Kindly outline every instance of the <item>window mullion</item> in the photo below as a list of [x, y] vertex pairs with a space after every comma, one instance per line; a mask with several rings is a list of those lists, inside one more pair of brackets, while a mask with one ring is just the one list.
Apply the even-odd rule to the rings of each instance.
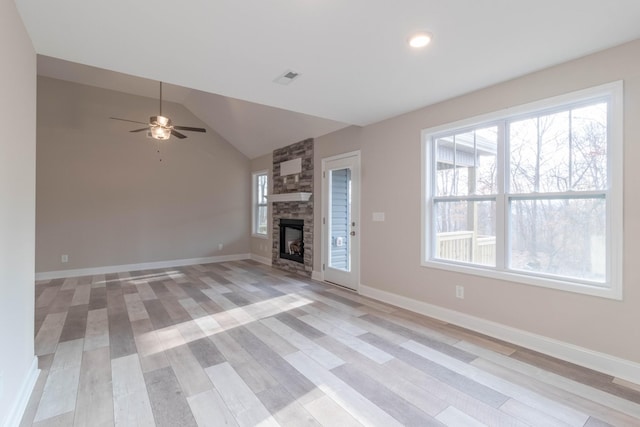
[[569, 140], [569, 162], [568, 169], [569, 185], [568, 189], [569, 191], [573, 190], [574, 186], [573, 177], [573, 158], [574, 154], [573, 149], [573, 125], [572, 121], [573, 115], [573, 109], [570, 109], [569, 112], [568, 122], [569, 134], [568, 136]]
[[507, 199], [505, 195], [509, 184], [507, 175], [509, 168], [509, 164], [507, 154], [508, 150], [507, 141], [507, 122], [503, 119], [498, 125], [497, 169], [498, 190], [498, 194], [496, 198], [496, 270], [505, 270], [508, 264], [507, 256], [508, 238], [508, 225]]
[[427, 219], [425, 223], [424, 235], [428, 236], [424, 247], [426, 259], [430, 260], [435, 257], [436, 225], [435, 227], [436, 222], [434, 197], [436, 196], [437, 180], [437, 144], [436, 139], [431, 137], [428, 146], [427, 158], [425, 162], [430, 170], [431, 171], [424, 175], [427, 177], [427, 188], [426, 201]]

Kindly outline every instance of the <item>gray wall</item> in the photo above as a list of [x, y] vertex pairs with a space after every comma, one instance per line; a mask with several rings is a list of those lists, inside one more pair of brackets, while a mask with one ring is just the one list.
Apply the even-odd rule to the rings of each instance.
[[[41, 272], [250, 253], [250, 161], [210, 128], [207, 133], [185, 132], [189, 138], [182, 140], [174, 138], [162, 143], [146, 138], [145, 133], [128, 133], [141, 125], [111, 120], [110, 115], [144, 122], [158, 110], [157, 100], [39, 76], [38, 81], [37, 164], [36, 271]], [[180, 104], [165, 103], [162, 112], [179, 125], [205, 126]], [[61, 263], [61, 254], [69, 255], [69, 263]]]
[[[362, 156], [361, 283], [373, 288], [498, 323], [639, 363], [640, 357], [640, 330], [638, 326], [638, 308], [640, 304], [640, 213], [640, 200], [636, 195], [640, 174], [637, 164], [640, 156], [640, 40], [548, 69], [359, 129], [351, 128], [316, 139], [316, 167], [320, 168], [320, 158], [361, 147]], [[624, 301], [618, 301], [422, 267], [420, 263], [421, 191], [421, 130], [620, 79], [624, 80], [625, 112], [624, 121], [625, 195], [624, 210]], [[465, 285], [465, 299], [455, 299], [455, 287], [459, 284]], [[385, 212], [387, 221], [373, 223], [372, 212]], [[321, 205], [316, 198], [316, 216]]]
[[20, 398], [28, 398], [30, 368], [34, 360], [34, 272], [35, 194], [36, 124], [36, 55], [13, 1], [4, 1], [0, 1], [0, 51], [2, 55], [2, 65], [0, 69], [0, 115], [4, 123], [2, 136], [0, 136], [0, 343], [0, 373], [2, 385], [0, 392], [0, 425], [18, 421], [21, 415]]

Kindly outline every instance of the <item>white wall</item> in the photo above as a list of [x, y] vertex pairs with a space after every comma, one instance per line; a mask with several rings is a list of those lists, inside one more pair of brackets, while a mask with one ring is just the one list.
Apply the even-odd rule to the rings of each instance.
[[[316, 139], [316, 167], [320, 168], [319, 159], [340, 150], [348, 151], [359, 146], [362, 151], [362, 223], [361, 238], [362, 258], [361, 283], [373, 289], [518, 329], [528, 333], [635, 362], [636, 372], [640, 362], [640, 329], [638, 325], [640, 305], [640, 200], [637, 196], [640, 175], [640, 40], [551, 68], [356, 130], [351, 128]], [[625, 160], [624, 183], [624, 301], [605, 299], [428, 268], [420, 266], [421, 194], [421, 130], [593, 86], [624, 79], [624, 154]], [[372, 222], [372, 212], [386, 212], [386, 222]], [[455, 285], [465, 285], [465, 299], [455, 299]]]
[[11, 425], [19, 421], [33, 384], [34, 364], [34, 253], [35, 231], [35, 170], [36, 126], [36, 58], [34, 50], [13, 1], [1, 0], [0, 5], [0, 52], [2, 59], [0, 70], [0, 112], [4, 125], [0, 141], [0, 376], [0, 426]]

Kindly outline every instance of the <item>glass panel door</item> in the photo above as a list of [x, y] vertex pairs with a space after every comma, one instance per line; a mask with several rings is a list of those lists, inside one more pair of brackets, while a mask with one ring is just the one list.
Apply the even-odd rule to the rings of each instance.
[[351, 171], [349, 168], [329, 170], [330, 207], [331, 207], [329, 214], [330, 234], [330, 248], [329, 267], [342, 270], [348, 272], [351, 268], [351, 243], [350, 239], [351, 227]]

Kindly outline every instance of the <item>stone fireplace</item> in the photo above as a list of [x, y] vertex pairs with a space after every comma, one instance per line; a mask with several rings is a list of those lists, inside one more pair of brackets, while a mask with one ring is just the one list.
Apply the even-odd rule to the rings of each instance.
[[311, 278], [313, 267], [313, 139], [308, 139], [273, 151], [273, 194], [268, 198], [272, 204], [272, 266]]

